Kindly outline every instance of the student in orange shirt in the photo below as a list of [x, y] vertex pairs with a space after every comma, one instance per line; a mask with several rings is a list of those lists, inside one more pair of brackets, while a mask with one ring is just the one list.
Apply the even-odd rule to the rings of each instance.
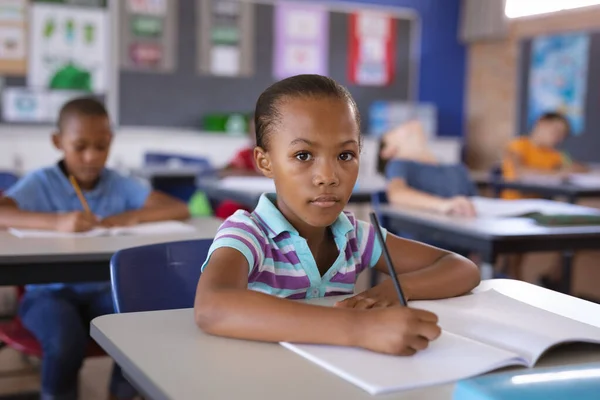
[[[570, 132], [570, 125], [566, 117], [559, 113], [549, 112], [540, 116], [530, 134], [516, 139], [510, 143], [504, 156], [502, 167], [504, 180], [510, 181], [526, 177], [545, 175], [550, 176], [566, 177], [571, 173], [587, 171], [584, 166], [574, 163], [563, 153], [556, 149], [568, 136]], [[506, 199], [515, 199], [523, 197], [519, 192], [512, 190], [505, 190], [502, 197]]]

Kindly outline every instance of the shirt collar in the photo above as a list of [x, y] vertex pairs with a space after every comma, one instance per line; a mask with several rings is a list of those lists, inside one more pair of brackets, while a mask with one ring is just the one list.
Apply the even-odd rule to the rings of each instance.
[[[76, 192], [69, 179], [69, 175], [66, 168], [64, 160], [60, 160], [55, 166], [55, 170], [57, 174], [61, 177], [61, 181], [63, 184], [63, 186], [69, 195], [76, 196]], [[82, 190], [87, 197], [91, 198], [99, 196], [101, 194], [103, 185], [106, 178], [107, 171], [105, 167], [101, 173], [100, 178], [97, 183], [95, 187], [91, 190]]]
[[[276, 199], [276, 194], [262, 194], [253, 213], [259, 221], [266, 229], [270, 238], [274, 238], [285, 232], [292, 234], [300, 235], [297, 231], [275, 205]], [[340, 236], [345, 236], [355, 228], [346, 214], [342, 212], [330, 227], [335, 237]]]

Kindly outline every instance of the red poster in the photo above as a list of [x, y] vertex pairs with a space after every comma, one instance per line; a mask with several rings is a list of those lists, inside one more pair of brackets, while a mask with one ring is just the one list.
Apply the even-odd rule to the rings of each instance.
[[349, 82], [359, 85], [386, 86], [392, 84], [395, 66], [394, 62], [396, 55], [396, 21], [391, 17], [385, 14], [373, 12], [358, 12], [350, 15], [350, 22], [349, 55], [350, 59], [349, 72]]

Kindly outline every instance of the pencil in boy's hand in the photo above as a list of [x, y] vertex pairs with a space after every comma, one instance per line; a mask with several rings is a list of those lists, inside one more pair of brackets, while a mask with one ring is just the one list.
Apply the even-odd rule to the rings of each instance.
[[400, 304], [403, 306], [407, 306], [407, 303], [395, 271], [392, 260], [385, 242], [378, 219], [375, 213], [371, 211], [370, 216], [371, 222], [373, 226], [378, 239], [381, 245], [390, 276], [393, 282], [399, 298]]
[[69, 179], [82, 205], [85, 212], [91, 214], [91, 211], [87, 202], [75, 178], [72, 174], [71, 176], [70, 174]]

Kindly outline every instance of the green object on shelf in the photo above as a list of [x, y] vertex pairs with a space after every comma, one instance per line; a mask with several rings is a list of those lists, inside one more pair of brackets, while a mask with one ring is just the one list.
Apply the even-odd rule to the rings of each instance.
[[191, 216], [194, 217], [213, 216], [213, 211], [209, 201], [206, 195], [202, 191], [198, 191], [190, 198], [188, 205]]
[[245, 114], [239, 113], [231, 113], [229, 114], [208, 114], [204, 116], [202, 126], [203, 130], [210, 132], [216, 132], [234, 135], [242, 135], [248, 132], [249, 125], [248, 120], [249, 117]]
[[51, 80], [49, 84], [50, 89], [79, 90], [91, 92], [92, 88], [92, 80], [91, 73], [84, 69], [79, 68], [71, 64], [69, 64], [58, 70]]

